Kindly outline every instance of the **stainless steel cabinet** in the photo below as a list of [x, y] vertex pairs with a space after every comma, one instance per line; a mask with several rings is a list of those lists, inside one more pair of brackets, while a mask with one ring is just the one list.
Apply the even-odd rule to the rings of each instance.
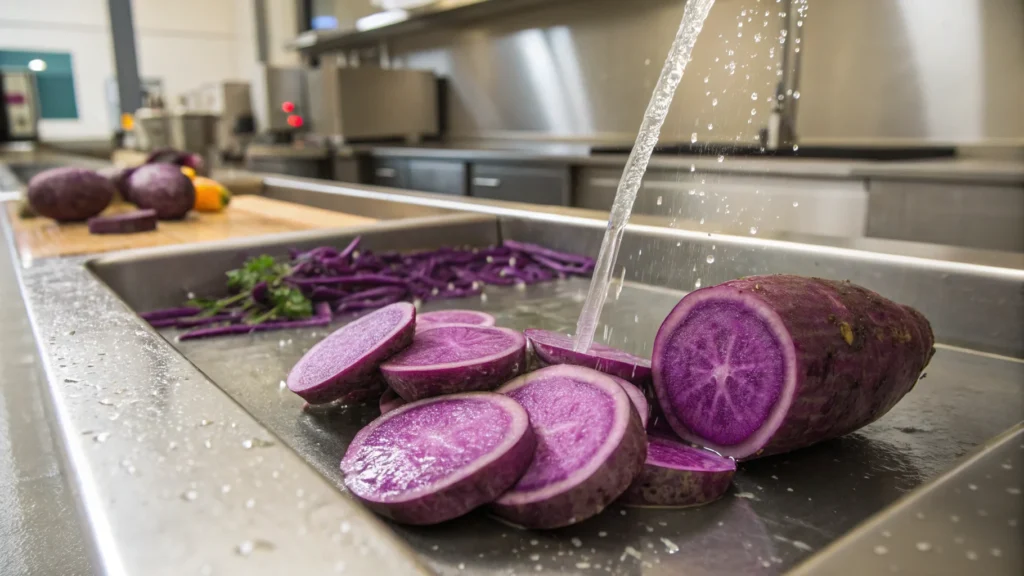
[[409, 161], [403, 158], [376, 158], [373, 160], [372, 179], [372, 183], [376, 185], [398, 188], [408, 188], [408, 183], [409, 179], [408, 175]]
[[408, 160], [408, 187], [413, 190], [463, 196], [467, 195], [466, 170], [466, 164], [461, 161], [439, 160], [414, 158]]
[[473, 163], [470, 194], [474, 197], [539, 204], [568, 206], [571, 202], [571, 185], [570, 170], [568, 166], [530, 166], [493, 163]]
[[[861, 237], [865, 236], [868, 205], [866, 183], [860, 179], [809, 178], [691, 172], [681, 173], [675, 170], [653, 169], [647, 172], [633, 208], [633, 213], [668, 217], [683, 227], [726, 233], [763, 235], [790, 232], [828, 236]], [[573, 204], [578, 207], [601, 210], [610, 210], [621, 174], [619, 170], [594, 168], [581, 170]]]

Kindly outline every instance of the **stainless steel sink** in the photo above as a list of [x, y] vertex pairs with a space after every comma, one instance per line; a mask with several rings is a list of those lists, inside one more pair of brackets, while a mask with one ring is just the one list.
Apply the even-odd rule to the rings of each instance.
[[[682, 511], [612, 508], [597, 518], [574, 527], [548, 532], [521, 531], [500, 523], [481, 511], [437, 527], [413, 528], [388, 524], [425, 564], [443, 574], [586, 573], [594, 569], [626, 574], [784, 572], [833, 542], [922, 483], [950, 468], [958, 458], [1019, 421], [1024, 397], [1024, 363], [1002, 355], [1024, 358], [1024, 327], [1018, 321], [1024, 311], [1024, 272], [769, 240], [708, 235], [657, 227], [635, 226], [627, 233], [619, 260], [622, 269], [598, 331], [600, 341], [648, 355], [656, 328], [669, 309], [699, 280], [706, 285], [741, 276], [769, 272], [789, 272], [852, 280], [921, 310], [932, 320], [940, 346], [923, 381], [890, 414], [855, 434], [798, 452], [744, 464], [729, 497], [705, 508]], [[215, 295], [223, 290], [223, 273], [254, 253], [285, 254], [288, 248], [347, 244], [358, 232], [366, 249], [405, 250], [454, 245], [486, 246], [511, 238], [573, 252], [596, 254], [604, 222], [503, 209], [487, 214], [443, 215], [389, 222], [357, 232], [315, 232], [108, 256], [88, 262], [88, 269], [134, 311], [180, 304], [190, 292]], [[355, 431], [378, 415], [375, 406], [350, 407], [325, 414], [303, 413], [301, 400], [282, 387], [288, 369], [329, 329], [267, 333], [205, 341], [177, 342], [173, 329], [161, 332], [166, 341], [271, 433], [342, 491], [338, 462]], [[567, 280], [520, 289], [488, 289], [482, 297], [425, 304], [421, 310], [458, 307], [491, 311], [505, 327], [572, 330], [588, 284], [582, 280]], [[354, 213], [377, 213], [390, 199], [357, 194], [343, 199]]]

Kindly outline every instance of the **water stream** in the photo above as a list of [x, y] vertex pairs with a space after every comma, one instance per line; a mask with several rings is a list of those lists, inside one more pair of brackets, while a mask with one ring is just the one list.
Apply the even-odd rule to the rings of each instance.
[[575, 338], [575, 350], [587, 351], [593, 342], [601, 312], [605, 302], [617, 254], [638, 192], [652, 153], [659, 139], [661, 129], [678, 86], [689, 63], [694, 45], [715, 0], [689, 0], [686, 4], [682, 20], [645, 113], [639, 132], [618, 185], [609, 220], [589, 289], [588, 295], [578, 320]]

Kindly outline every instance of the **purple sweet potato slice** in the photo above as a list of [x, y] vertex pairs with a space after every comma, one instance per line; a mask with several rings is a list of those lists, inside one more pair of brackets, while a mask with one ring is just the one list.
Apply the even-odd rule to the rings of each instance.
[[495, 318], [491, 315], [484, 312], [469, 310], [440, 310], [417, 315], [417, 326], [421, 329], [425, 328], [431, 325], [448, 324], [460, 324], [484, 326], [495, 326]]
[[710, 451], [690, 446], [671, 439], [654, 436], [648, 436], [647, 460], [642, 471], [619, 500], [623, 504], [638, 506], [686, 507], [705, 504], [716, 500], [725, 494], [737, 469], [735, 461]]
[[528, 329], [525, 334], [532, 344], [536, 356], [543, 365], [568, 364], [588, 367], [621, 378], [638, 385], [650, 379], [651, 371], [651, 364], [649, 360], [595, 342], [587, 352], [575, 352], [573, 339], [566, 335], [546, 330]]
[[918, 312], [851, 283], [787, 275], [749, 277], [696, 291], [683, 298], [660, 327], [653, 349], [653, 381], [657, 399], [669, 426], [683, 439], [740, 460], [789, 451], [847, 434], [884, 416], [914, 385], [933, 354], [934, 337], [928, 321]]
[[410, 303], [396, 303], [364, 316], [342, 327], [317, 344], [304, 355], [288, 374], [287, 383], [290, 390], [312, 404], [325, 403], [348, 397], [360, 390], [380, 390], [379, 367], [381, 363], [408, 346], [412, 339], [415, 322], [415, 309]]
[[546, 529], [566, 526], [582, 521], [599, 513], [626, 490], [641, 470], [646, 456], [646, 436], [637, 413], [620, 385], [603, 373], [578, 366], [560, 365], [545, 368], [522, 376], [501, 387], [498, 391], [519, 402], [527, 411], [537, 439], [537, 449], [530, 467], [514, 487], [495, 501], [492, 507], [495, 514], [514, 523], [530, 528]]
[[440, 325], [416, 332], [412, 345], [383, 364], [380, 370], [388, 384], [399, 396], [410, 402], [438, 395], [472, 391], [492, 390], [518, 375], [526, 368], [526, 341], [521, 333], [505, 328], [463, 325]]
[[147, 209], [106, 216], [96, 216], [88, 220], [88, 229], [91, 234], [127, 234], [151, 231], [157, 229], [157, 214], [155, 210]]
[[512, 486], [524, 473], [533, 458], [536, 442], [526, 411], [517, 403], [506, 396], [483, 392], [475, 392], [428, 399], [402, 406], [373, 421], [356, 435], [341, 462], [345, 486], [369, 508], [400, 523], [419, 525], [434, 524], [457, 517], [494, 500]]
[[381, 415], [383, 415], [408, 403], [398, 395], [395, 391], [390, 388], [386, 388], [379, 400], [379, 407]]
[[641, 421], [642, 425], [646, 430], [650, 415], [650, 406], [642, 390], [635, 385], [621, 378], [609, 376], [620, 385], [629, 398], [631, 402], [636, 409]]

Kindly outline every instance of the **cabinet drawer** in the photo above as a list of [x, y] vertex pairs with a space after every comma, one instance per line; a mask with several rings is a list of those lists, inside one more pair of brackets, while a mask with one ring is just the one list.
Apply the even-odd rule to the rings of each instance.
[[406, 159], [394, 158], [374, 158], [372, 165], [372, 170], [371, 177], [372, 181], [375, 185], [399, 188], [408, 188], [408, 162]]
[[570, 204], [570, 172], [568, 166], [531, 166], [477, 163], [472, 166], [472, 175], [470, 189], [470, 195], [474, 197], [539, 204], [567, 206]]
[[409, 159], [408, 164], [408, 188], [413, 190], [463, 196], [467, 195], [466, 172], [466, 164], [459, 161], [445, 161], [421, 159]]

